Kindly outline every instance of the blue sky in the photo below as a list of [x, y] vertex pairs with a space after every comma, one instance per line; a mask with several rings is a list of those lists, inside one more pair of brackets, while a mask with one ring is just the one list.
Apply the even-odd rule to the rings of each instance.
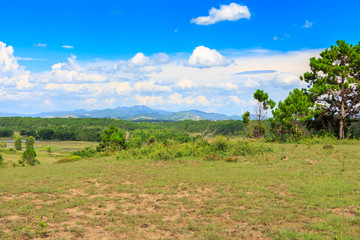
[[341, 39], [356, 45], [360, 40], [358, 11], [360, 2], [352, 0], [334, 1], [232, 1], [204, 0], [112, 1], [14, 1], [2, 1], [0, 19], [2, 26], [0, 33], [0, 112], [15, 112], [32, 113], [41, 111], [106, 108], [121, 106], [143, 105], [169, 110], [197, 109], [228, 114], [240, 114], [253, 108], [252, 93], [258, 88], [268, 91], [270, 96], [277, 101], [285, 98], [291, 89], [305, 86], [298, 78], [307, 68], [310, 57], [317, 56], [321, 50], [335, 44], [336, 40]]

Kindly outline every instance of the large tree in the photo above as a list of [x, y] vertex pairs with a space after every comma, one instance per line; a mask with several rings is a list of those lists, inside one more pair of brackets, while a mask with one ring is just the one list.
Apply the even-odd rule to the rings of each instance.
[[298, 89], [294, 89], [294, 90], [290, 92], [288, 97], [283, 101], [285, 102], [280, 101], [277, 108], [272, 111], [276, 126], [277, 124], [280, 128], [280, 132], [288, 132], [295, 135], [296, 138], [298, 138], [299, 124], [313, 117], [311, 106], [313, 105], [306, 94], [302, 91]]
[[304, 74], [305, 75], [300, 78], [309, 84], [308, 94], [315, 103], [318, 109], [320, 109], [325, 115], [333, 117], [339, 121], [339, 139], [345, 139], [345, 120], [355, 116], [359, 113], [360, 97], [360, 43], [357, 45], [348, 45], [344, 40], [338, 40], [336, 46], [332, 46], [321, 53], [319, 58], [310, 58], [310, 65], [311, 71]]

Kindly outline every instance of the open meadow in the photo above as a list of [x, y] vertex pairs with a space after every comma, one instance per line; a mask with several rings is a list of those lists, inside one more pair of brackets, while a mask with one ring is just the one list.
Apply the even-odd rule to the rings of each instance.
[[[262, 142], [260, 147], [265, 147], [272, 150], [264, 153], [240, 156], [233, 161], [187, 157], [166, 160], [127, 158], [116, 155], [98, 154], [91, 158], [69, 163], [51, 164], [57, 160], [70, 155], [70, 152], [96, 144], [87, 142], [46, 142], [34, 143], [38, 158], [41, 164], [33, 167], [0, 168], [0, 239], [7, 239], [218, 239], [360, 239], [360, 158], [358, 141], [334, 141], [332, 145], [323, 143], [291, 144], [268, 143]], [[21, 157], [21, 150], [11, 154], [7, 149], [3, 154], [5, 161], [11, 160], [16, 161]], [[51, 146], [51, 152], [46, 151]]]

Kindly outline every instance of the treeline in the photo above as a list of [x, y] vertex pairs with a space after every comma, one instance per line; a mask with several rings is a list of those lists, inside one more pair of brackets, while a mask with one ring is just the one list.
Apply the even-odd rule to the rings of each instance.
[[241, 121], [225, 120], [227, 121], [213, 121], [207, 120], [197, 121], [187, 120], [176, 122], [136, 122], [113, 119], [87, 118], [82, 119], [66, 118], [40, 118], [18, 117], [5, 117], [0, 119], [0, 137], [11, 137], [16, 132], [23, 136], [34, 136], [37, 140], [90, 141], [99, 142], [101, 139], [101, 135], [105, 127], [112, 125], [120, 129], [125, 132], [129, 132], [133, 138], [141, 139], [142, 142], [153, 136], [157, 139], [172, 139], [182, 142], [190, 141], [190, 134], [195, 133], [199, 134], [203, 136], [210, 135], [222, 135], [229, 136], [246, 134], [244, 130], [245, 124]]

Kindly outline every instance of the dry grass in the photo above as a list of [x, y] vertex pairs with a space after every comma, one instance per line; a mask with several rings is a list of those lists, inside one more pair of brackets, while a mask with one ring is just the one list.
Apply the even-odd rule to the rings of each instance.
[[[324, 150], [321, 145], [271, 144], [275, 151], [266, 155], [250, 157], [240, 157], [237, 162], [208, 162], [201, 159], [184, 159], [177, 161], [118, 160], [113, 156], [62, 164], [43, 164], [33, 167], [0, 169], [0, 239], [37, 239], [46, 237], [50, 239], [335, 239], [360, 239], [360, 218], [359, 214], [360, 201], [360, 157], [358, 153], [359, 145], [337, 145], [331, 150]], [[68, 148], [70, 143], [59, 142], [55, 147]], [[88, 146], [85, 142], [82, 147]]]

